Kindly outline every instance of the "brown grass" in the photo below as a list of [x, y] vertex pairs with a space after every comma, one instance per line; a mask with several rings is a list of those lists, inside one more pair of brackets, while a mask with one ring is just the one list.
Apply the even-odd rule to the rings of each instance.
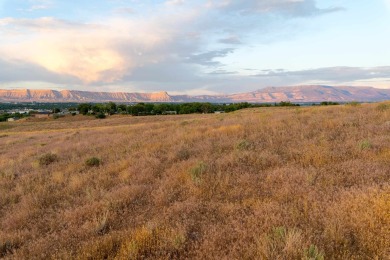
[[[0, 257], [14, 259], [143, 259], [147, 258], [172, 259], [390, 259], [390, 114], [389, 103], [356, 106], [315, 107], [305, 108], [257, 108], [219, 115], [204, 115], [133, 117], [115, 116], [102, 120], [79, 116], [38, 122], [0, 123]], [[102, 161], [98, 167], [90, 167], [86, 161], [95, 157]]]

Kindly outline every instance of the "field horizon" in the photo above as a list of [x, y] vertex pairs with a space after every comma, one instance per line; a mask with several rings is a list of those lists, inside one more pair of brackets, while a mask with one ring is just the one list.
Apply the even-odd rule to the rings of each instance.
[[370, 104], [355, 104], [325, 107], [251, 108], [224, 114], [175, 115], [139, 117], [115, 115], [102, 120], [80, 115], [53, 119], [0, 123], [0, 258], [11, 259], [273, 259], [387, 259], [390, 255], [390, 102]]

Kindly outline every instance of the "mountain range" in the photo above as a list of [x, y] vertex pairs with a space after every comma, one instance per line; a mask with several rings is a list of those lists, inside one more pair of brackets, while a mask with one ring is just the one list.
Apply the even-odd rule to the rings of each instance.
[[227, 102], [237, 102], [268, 103], [285, 101], [296, 102], [317, 102], [328, 101], [341, 102], [356, 101], [369, 102], [390, 100], [390, 89], [379, 89], [371, 87], [333, 86], [316, 85], [303, 85], [305, 86], [283, 87], [270, 87], [246, 93], [219, 95], [200, 95], [196, 96], [184, 95], [171, 95], [166, 92], [145, 93], [107, 92], [98, 92], [71, 90], [61, 90], [63, 91], [51, 90], [23, 89], [0, 89], [0, 102], [74, 102], [78, 103], [87, 102], [107, 102], [111, 101], [116, 102], [210, 102], [214, 103]]

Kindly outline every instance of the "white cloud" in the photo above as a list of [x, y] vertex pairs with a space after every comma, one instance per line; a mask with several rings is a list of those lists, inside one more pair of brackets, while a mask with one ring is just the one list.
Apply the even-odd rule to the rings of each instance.
[[167, 5], [174, 5], [172, 6], [179, 5], [183, 5], [185, 2], [185, 0], [169, 0], [164, 3]]
[[19, 19], [8, 18], [0, 20], [0, 25], [23, 30], [23, 36], [7, 36], [7, 43], [0, 44], [0, 54], [7, 59], [13, 59], [22, 60], [39, 65], [51, 72], [77, 77], [85, 83], [112, 82], [119, 80], [130, 70], [138, 66], [144, 66], [149, 63], [158, 62], [161, 57], [157, 55], [147, 55], [157, 48], [170, 40], [169, 31], [153, 23], [139, 21], [118, 19], [109, 21], [104, 24], [74, 24], [51, 18], [29, 19]]

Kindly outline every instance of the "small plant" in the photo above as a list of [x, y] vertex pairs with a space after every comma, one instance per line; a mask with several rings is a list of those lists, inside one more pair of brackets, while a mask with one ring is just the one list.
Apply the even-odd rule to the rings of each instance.
[[100, 166], [101, 162], [102, 161], [98, 158], [96, 157], [92, 157], [88, 159], [85, 162], [86, 165], [90, 167], [96, 167]]
[[251, 144], [250, 143], [250, 142], [246, 140], [242, 140], [238, 142], [236, 146], [237, 149], [240, 150], [247, 150], [249, 149]]
[[42, 155], [39, 159], [39, 165], [42, 166], [46, 166], [51, 164], [57, 161], [58, 161], [58, 156], [56, 154], [50, 153], [49, 153]]
[[309, 248], [305, 250], [305, 254], [303, 259], [308, 260], [324, 260], [324, 254], [318, 250], [317, 246], [311, 244]]
[[8, 240], [7, 240], [3, 242], [0, 241], [0, 258], [2, 258], [6, 256], [8, 254], [12, 254], [14, 250], [17, 246], [15, 244]]
[[206, 163], [200, 162], [194, 167], [190, 170], [190, 172], [191, 178], [194, 183], [199, 184], [201, 181], [202, 176], [206, 171], [208, 167]]
[[368, 140], [364, 140], [360, 142], [358, 146], [359, 146], [360, 150], [364, 150], [372, 148], [372, 145], [370, 141]]
[[106, 234], [109, 230], [108, 217], [109, 213], [107, 210], [106, 212], [96, 217], [94, 221], [94, 230], [96, 234], [102, 235]]
[[177, 151], [176, 156], [177, 159], [182, 161], [187, 160], [189, 159], [191, 155], [188, 149], [184, 148], [181, 148], [181, 149]]

